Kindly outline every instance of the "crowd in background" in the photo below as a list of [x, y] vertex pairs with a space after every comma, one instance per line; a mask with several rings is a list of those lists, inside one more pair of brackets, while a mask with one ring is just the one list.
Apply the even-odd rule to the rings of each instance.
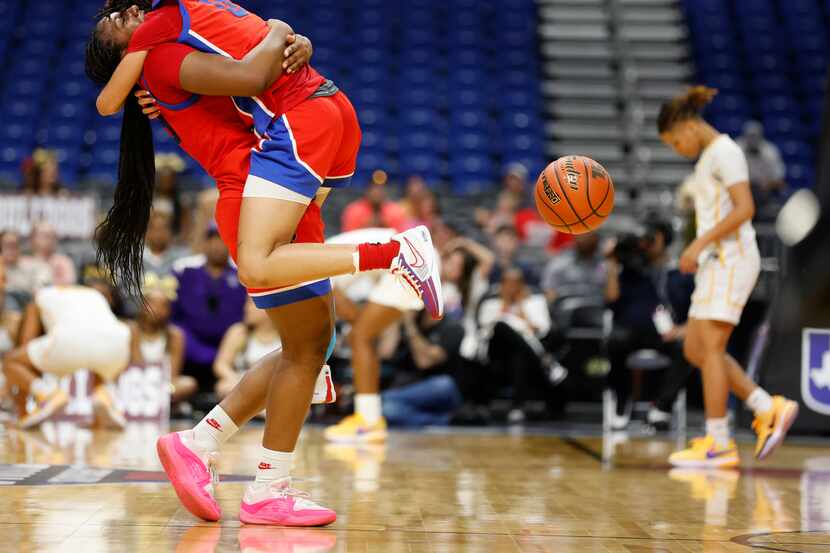
[[[339, 212], [340, 231], [378, 227], [402, 230], [421, 224], [428, 225], [441, 256], [446, 318], [436, 323], [423, 313], [411, 313], [380, 339], [385, 414], [391, 425], [468, 424], [504, 420], [518, 424], [532, 417], [548, 418], [560, 414], [592, 362], [602, 365], [593, 375], [617, 393], [615, 426], [624, 427], [630, 415], [632, 387], [638, 388], [631, 356], [645, 349], [667, 359], [654, 394], [653, 422], [662, 424], [674, 398], [692, 371], [683, 359], [681, 346], [694, 279], [677, 271], [674, 252], [681, 250], [684, 233], [676, 233], [672, 218], [650, 214], [641, 218], [639, 228], [620, 237], [594, 233], [576, 236], [556, 232], [539, 219], [532, 201], [532, 183], [525, 166], [507, 165], [489, 203], [466, 208], [472, 214], [464, 228], [442, 213], [442, 203], [429, 183], [413, 174], [399, 187], [389, 183], [384, 172], [376, 171], [360, 196]], [[145, 304], [123, 298], [113, 305], [117, 316], [129, 322], [132, 336], [131, 363], [164, 363], [170, 367], [175, 412], [187, 414], [192, 403], [223, 397], [258, 358], [280, 346], [280, 339], [267, 317], [250, 303], [213, 221], [217, 193], [209, 188], [185, 202], [179, 181], [185, 162], [175, 154], [157, 157], [157, 187], [145, 241]], [[28, 237], [5, 229], [0, 239], [0, 354], [17, 346], [21, 314], [43, 286], [83, 284], [89, 274], [100, 276], [94, 263], [94, 245], [67, 255], [50, 224], [36, 221]], [[751, 122], [740, 141], [750, 161], [753, 190], [764, 217], [772, 214], [785, 189], [783, 167], [775, 147], [763, 139], [763, 128]], [[63, 194], [57, 162], [51, 153], [38, 149], [24, 167], [22, 192], [46, 196]], [[349, 403], [349, 350], [343, 338], [332, 362], [343, 402]], [[657, 322], [656, 313], [669, 317], [668, 327]], [[340, 335], [348, 336], [348, 323], [344, 323]]]

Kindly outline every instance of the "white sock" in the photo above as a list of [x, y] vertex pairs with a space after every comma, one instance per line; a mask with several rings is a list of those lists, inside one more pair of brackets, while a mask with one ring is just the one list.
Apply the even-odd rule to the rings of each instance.
[[382, 415], [382, 409], [381, 396], [375, 393], [373, 394], [356, 394], [355, 399], [355, 412], [361, 415], [368, 424], [373, 424], [379, 421]]
[[728, 417], [713, 419], [705, 419], [706, 434], [714, 438], [715, 442], [718, 447], [727, 447], [729, 443], [730, 437], [728, 418]]
[[765, 390], [758, 386], [748, 397], [745, 403], [748, 408], [753, 411], [756, 415], [770, 411], [773, 407], [773, 402], [772, 398]]
[[294, 452], [283, 452], [271, 450], [262, 447], [261, 452], [260, 461], [257, 469], [255, 483], [259, 485], [266, 484], [289, 477], [292, 467]]
[[238, 431], [238, 427], [220, 405], [216, 405], [193, 429], [193, 436], [195, 441], [206, 450], [211, 451], [218, 451], [225, 442]]

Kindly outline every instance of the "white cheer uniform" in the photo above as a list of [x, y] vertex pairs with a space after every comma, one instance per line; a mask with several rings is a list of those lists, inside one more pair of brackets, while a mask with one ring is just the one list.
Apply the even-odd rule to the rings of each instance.
[[[339, 276], [332, 279], [332, 284], [343, 292], [353, 301], [365, 301], [403, 311], [418, 311], [423, 309], [423, 303], [415, 294], [401, 283], [398, 278], [387, 270], [377, 270]], [[357, 244], [369, 242], [375, 242], [380, 243], [387, 242], [397, 233], [393, 229], [381, 228], [368, 228], [348, 232], [336, 235], [325, 242], [329, 244]]]
[[117, 377], [128, 364], [130, 355], [130, 328], [116, 318], [104, 296], [95, 289], [79, 286], [54, 286], [42, 289], [36, 293], [34, 300], [40, 312], [45, 334], [29, 342], [27, 346], [27, 353], [36, 368], [40, 371], [64, 377], [80, 369], [87, 369], [109, 382]]
[[[722, 321], [737, 325], [740, 320], [743, 309], [751, 294], [760, 273], [760, 256], [753, 227], [751, 221], [746, 221], [733, 234], [706, 248], [700, 257], [692, 303], [689, 313], [690, 318]], [[728, 135], [721, 135], [704, 149], [695, 167], [691, 189], [694, 195], [698, 237], [707, 232], [728, 215], [734, 207], [728, 189], [732, 185], [749, 180], [746, 158], [738, 145]]]

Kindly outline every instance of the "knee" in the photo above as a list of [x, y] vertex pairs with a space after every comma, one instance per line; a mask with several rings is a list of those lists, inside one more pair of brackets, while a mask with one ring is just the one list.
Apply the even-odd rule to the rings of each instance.
[[301, 343], [294, 345], [283, 343], [283, 356], [295, 363], [307, 368], [316, 375], [326, 360], [326, 356], [331, 340], [333, 329], [332, 324], [323, 325], [311, 332], [303, 339]]
[[257, 258], [249, 253], [243, 253], [241, 250], [238, 254], [238, 277], [241, 283], [247, 288], [267, 288], [274, 285], [268, 282], [268, 276], [261, 258]]

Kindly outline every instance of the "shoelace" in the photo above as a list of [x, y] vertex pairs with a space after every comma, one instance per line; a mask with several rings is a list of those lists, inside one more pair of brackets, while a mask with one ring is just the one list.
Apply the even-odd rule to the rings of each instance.
[[212, 490], [214, 494], [219, 483], [219, 474], [216, 468], [216, 464], [218, 459], [218, 452], [209, 452], [207, 455], [207, 468], [210, 475]]
[[309, 492], [302, 491], [292, 487], [290, 485], [286, 486], [282, 486], [277, 482], [270, 484], [271, 491], [276, 493], [279, 497], [297, 497], [305, 499], [310, 499], [311, 496]]
[[[418, 281], [417, 276], [412, 269], [407, 266], [402, 268], [400, 266], [393, 269], [392, 273], [404, 280], [419, 297], [423, 297], [424, 290]], [[398, 282], [403, 289], [407, 290], [403, 283], [400, 279]]]

